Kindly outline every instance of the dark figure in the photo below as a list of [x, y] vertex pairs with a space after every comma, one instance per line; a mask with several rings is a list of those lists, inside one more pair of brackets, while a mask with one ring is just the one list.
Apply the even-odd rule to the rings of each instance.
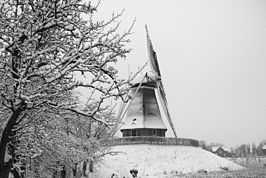
[[116, 178], [117, 176], [117, 175], [113, 173], [111, 176], [111, 178]]
[[134, 169], [130, 170], [130, 172], [131, 176], [132, 174], [132, 177], [137, 177], [138, 171], [137, 169]]

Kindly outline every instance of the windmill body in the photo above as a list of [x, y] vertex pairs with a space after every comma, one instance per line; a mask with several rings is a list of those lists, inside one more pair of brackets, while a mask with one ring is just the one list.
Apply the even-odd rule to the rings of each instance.
[[126, 113], [123, 125], [120, 130], [123, 134], [123, 137], [146, 136], [165, 137], [165, 133], [167, 129], [162, 119], [160, 110], [159, 109], [158, 100], [155, 93], [157, 86], [155, 81], [149, 81], [147, 76], [143, 83], [137, 83], [131, 87], [131, 93], [136, 93]]

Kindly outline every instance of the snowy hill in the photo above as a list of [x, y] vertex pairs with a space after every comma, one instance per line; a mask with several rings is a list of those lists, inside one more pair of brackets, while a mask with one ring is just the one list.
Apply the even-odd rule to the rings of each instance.
[[114, 173], [120, 177], [132, 177], [129, 172], [132, 169], [138, 169], [138, 176], [143, 177], [162, 177], [164, 175], [169, 175], [185, 173], [196, 172], [200, 170], [213, 171], [221, 171], [221, 167], [226, 167], [230, 170], [244, 169], [243, 167], [218, 156], [214, 154], [204, 150], [200, 148], [185, 146], [177, 146], [155, 145], [149, 145], [142, 144], [138, 145], [121, 145], [113, 147], [111, 151], [121, 152], [113, 156], [109, 155], [104, 158], [100, 167], [99, 166], [93, 176], [94, 177], [105, 178], [110, 177]]

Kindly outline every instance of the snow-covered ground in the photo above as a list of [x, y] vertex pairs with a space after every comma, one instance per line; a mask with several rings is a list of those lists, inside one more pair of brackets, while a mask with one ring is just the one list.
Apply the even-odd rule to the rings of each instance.
[[147, 145], [142, 144], [138, 145], [121, 145], [113, 147], [112, 151], [121, 152], [113, 156], [109, 155], [104, 158], [100, 167], [99, 166], [92, 177], [105, 178], [111, 177], [113, 173], [117, 175], [122, 178], [124, 176], [125, 178], [132, 177], [129, 172], [132, 169], [138, 169], [138, 177], [165, 177], [165, 175], [169, 175], [185, 173], [196, 172], [200, 170], [213, 171], [221, 171], [221, 167], [226, 167], [230, 170], [244, 169], [243, 167], [200, 148], [185, 146], [178, 146], [156, 145]]

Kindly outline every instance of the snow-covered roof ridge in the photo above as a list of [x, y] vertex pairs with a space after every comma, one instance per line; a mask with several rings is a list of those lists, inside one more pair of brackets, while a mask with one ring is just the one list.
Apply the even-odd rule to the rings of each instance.
[[224, 146], [215, 146], [211, 148], [212, 150], [212, 152], [216, 152], [219, 148], [221, 148], [226, 151], [228, 152], [232, 152], [231, 151], [228, 147]]
[[219, 146], [213, 146], [215, 147], [211, 147], [212, 152], [218, 151], [217, 150], [221, 147]]

